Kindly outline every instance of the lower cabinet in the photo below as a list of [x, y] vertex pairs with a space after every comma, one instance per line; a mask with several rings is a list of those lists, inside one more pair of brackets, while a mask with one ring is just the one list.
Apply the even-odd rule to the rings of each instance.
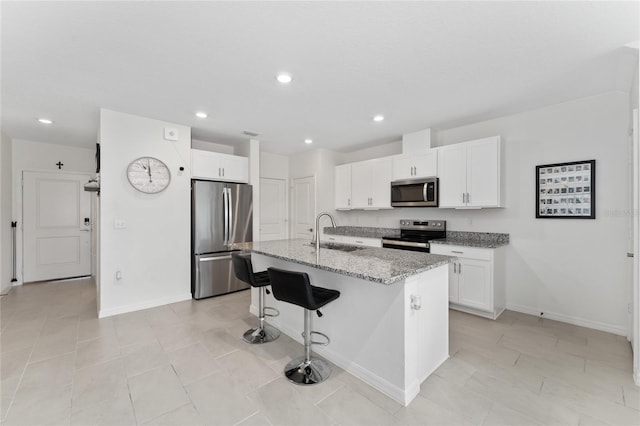
[[449, 299], [451, 308], [493, 319], [497, 318], [505, 308], [506, 300], [504, 280], [504, 273], [503, 248], [494, 249], [436, 244], [431, 243], [431, 253], [453, 256], [459, 258], [450, 264], [449, 277]]

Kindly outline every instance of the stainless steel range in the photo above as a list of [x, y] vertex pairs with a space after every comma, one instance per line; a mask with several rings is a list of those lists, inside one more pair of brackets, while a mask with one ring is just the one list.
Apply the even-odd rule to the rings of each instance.
[[435, 239], [441, 239], [446, 237], [446, 221], [444, 220], [402, 219], [400, 222], [400, 228], [401, 232], [400, 236], [387, 236], [382, 238], [382, 243], [383, 247], [388, 248], [426, 252], [430, 252], [430, 246], [429, 241]]

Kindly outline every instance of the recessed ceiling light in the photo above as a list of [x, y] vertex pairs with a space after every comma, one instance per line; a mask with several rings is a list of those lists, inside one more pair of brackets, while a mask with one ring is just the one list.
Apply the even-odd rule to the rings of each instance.
[[207, 113], [203, 112], [196, 112], [195, 116], [196, 115], [199, 118], [207, 118]]
[[42, 124], [48, 124], [46, 125], [52, 124], [55, 122], [49, 119], [43, 118], [38, 118], [37, 121]]
[[287, 84], [291, 82], [292, 81], [292, 77], [290, 74], [286, 73], [281, 73], [277, 75], [277, 81], [283, 84]]
[[376, 115], [373, 117], [373, 121], [378, 122], [380, 122], [384, 120], [384, 116], [382, 115]]
[[305, 139], [304, 142], [305, 144], [309, 144], [313, 143], [312, 139]]

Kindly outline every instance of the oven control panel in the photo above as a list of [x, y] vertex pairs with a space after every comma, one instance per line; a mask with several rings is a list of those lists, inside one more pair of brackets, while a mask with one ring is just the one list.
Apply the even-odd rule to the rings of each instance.
[[435, 220], [413, 219], [400, 219], [400, 230], [418, 230], [441, 231], [446, 231], [446, 220]]

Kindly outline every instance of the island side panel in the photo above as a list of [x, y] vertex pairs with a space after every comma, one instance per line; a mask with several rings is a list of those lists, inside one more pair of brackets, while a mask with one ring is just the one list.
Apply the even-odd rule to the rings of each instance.
[[[255, 253], [252, 253], [252, 261], [257, 272], [270, 266], [309, 274], [312, 285], [339, 290], [341, 297], [322, 308], [323, 317], [313, 316], [313, 329], [327, 334], [332, 341], [328, 346], [313, 346], [313, 350], [355, 376], [366, 382], [393, 398], [404, 403], [406, 394], [405, 371], [405, 299], [404, 282], [386, 285], [317, 269]], [[301, 333], [303, 329], [303, 311], [300, 307], [276, 301], [271, 294], [267, 299], [267, 305], [277, 307], [281, 315], [267, 320], [297, 341], [302, 342]], [[302, 355], [302, 347], [299, 354], [290, 354], [296, 356]]]
[[408, 308], [405, 312], [405, 348], [406, 360], [405, 381], [407, 388], [407, 399], [406, 404], [418, 394], [421, 383], [449, 358], [449, 320], [448, 297], [448, 264], [408, 278], [405, 282], [405, 304]]

